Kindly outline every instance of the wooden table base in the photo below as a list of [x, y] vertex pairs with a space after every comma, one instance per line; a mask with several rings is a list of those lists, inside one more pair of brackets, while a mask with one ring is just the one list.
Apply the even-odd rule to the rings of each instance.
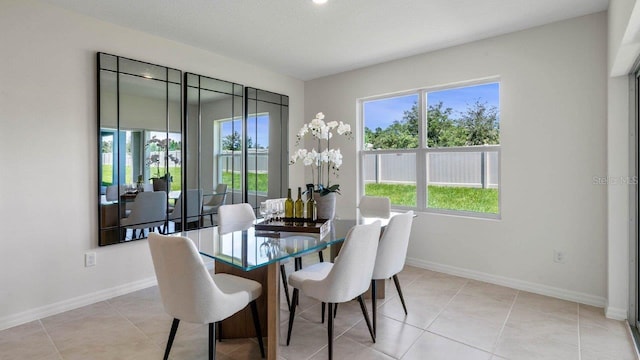
[[[262, 295], [256, 300], [263, 336], [267, 336], [266, 347], [266, 358], [270, 360], [277, 360], [278, 356], [279, 334], [279, 317], [280, 313], [279, 308], [279, 263], [273, 263], [263, 267], [250, 271], [244, 271], [221, 262], [215, 261], [215, 273], [226, 273], [254, 280], [262, 284]], [[248, 307], [221, 322], [222, 339], [235, 338], [250, 338], [256, 336], [255, 332], [250, 308]]]

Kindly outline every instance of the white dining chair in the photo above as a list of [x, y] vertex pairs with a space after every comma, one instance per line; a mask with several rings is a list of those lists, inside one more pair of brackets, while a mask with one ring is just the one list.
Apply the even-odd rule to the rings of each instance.
[[363, 196], [360, 200], [358, 207], [361, 216], [365, 217], [380, 218], [388, 219], [390, 217], [391, 209], [390, 199], [387, 197]]
[[373, 331], [362, 295], [368, 290], [373, 272], [380, 233], [380, 221], [376, 221], [370, 224], [354, 226], [348, 233], [340, 251], [340, 256], [334, 263], [324, 262], [317, 263], [306, 268], [295, 272], [289, 275], [289, 283], [294, 287], [290, 311], [287, 338], [287, 346], [290, 343], [296, 307], [300, 290], [306, 295], [328, 305], [328, 359], [333, 359], [333, 323], [334, 317], [333, 312], [337, 304], [347, 302], [357, 297], [373, 342], [375, 343], [375, 335]]
[[391, 218], [384, 230], [378, 246], [376, 259], [371, 282], [373, 325], [374, 333], [376, 332], [377, 316], [376, 280], [385, 280], [392, 277], [406, 316], [408, 313], [397, 274], [402, 271], [405, 264], [406, 257], [411, 228], [414, 215], [413, 210], [408, 212], [396, 215]]
[[222, 205], [218, 210], [218, 230], [220, 234], [225, 234], [248, 229], [254, 225], [256, 218], [253, 208], [247, 203], [241, 203], [237, 204]]
[[140, 237], [144, 237], [144, 229], [152, 230], [157, 227], [159, 231], [161, 226], [164, 229], [166, 215], [167, 195], [163, 190], [156, 192], [142, 192], [137, 194], [132, 204], [130, 215], [128, 217], [121, 219], [120, 223], [121, 227], [128, 229], [132, 229], [132, 239], [136, 238], [136, 230], [140, 229]]
[[265, 357], [260, 323], [255, 300], [262, 294], [262, 285], [255, 281], [232, 275], [222, 273], [211, 275], [208, 271], [192, 240], [186, 237], [162, 235], [152, 232], [149, 236], [149, 245], [163, 305], [166, 312], [173, 317], [173, 321], [165, 351], [164, 360], [168, 358], [180, 321], [201, 324], [209, 324], [209, 359], [215, 359], [215, 324], [231, 316], [250, 305], [256, 333], [262, 357]]
[[216, 187], [214, 194], [210, 195], [209, 199], [205, 202], [203, 200], [202, 212], [202, 216], [209, 215], [211, 224], [213, 227], [213, 215], [217, 213], [220, 206], [225, 204], [227, 192], [227, 184], [220, 183]]
[[[187, 225], [191, 223], [198, 222], [199, 220], [200, 209], [202, 208], [202, 190], [198, 189], [190, 189], [186, 191], [186, 221]], [[176, 224], [176, 228], [182, 230], [187, 230], [189, 226], [182, 226], [182, 219], [183, 205], [182, 203], [183, 193], [180, 193], [173, 209], [168, 215], [168, 219]]]
[[[224, 234], [236, 231], [246, 230], [254, 225], [256, 218], [253, 208], [248, 203], [242, 203], [240, 204], [236, 204], [222, 205], [218, 210], [218, 229], [220, 234]], [[284, 259], [280, 261], [280, 272], [286, 299], [288, 306], [290, 306], [290, 298], [286, 276], [285, 265], [290, 259]]]

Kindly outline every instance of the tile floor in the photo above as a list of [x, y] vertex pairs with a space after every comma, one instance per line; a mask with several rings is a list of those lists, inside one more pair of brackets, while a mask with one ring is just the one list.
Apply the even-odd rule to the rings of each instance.
[[[410, 315], [405, 316], [392, 283], [387, 283], [387, 298], [379, 301], [377, 341], [372, 343], [357, 302], [340, 304], [335, 324], [334, 359], [401, 359], [405, 360], [424, 359], [494, 359], [543, 359], [616, 360], [637, 359], [623, 322], [605, 319], [602, 309], [407, 266], [400, 276]], [[9, 329], [0, 332], [0, 359], [65, 359], [161, 359], [171, 321], [162, 308], [157, 288], [153, 287]], [[290, 346], [280, 346], [281, 358], [286, 360], [327, 359], [326, 327], [320, 323], [320, 304], [308, 298], [301, 297]], [[204, 326], [182, 323], [172, 350], [172, 359], [205, 359], [207, 352], [207, 331]], [[218, 359], [260, 359], [257, 341], [248, 340], [226, 340], [218, 344]], [[281, 340], [285, 339], [288, 314], [285, 303], [281, 308]]]

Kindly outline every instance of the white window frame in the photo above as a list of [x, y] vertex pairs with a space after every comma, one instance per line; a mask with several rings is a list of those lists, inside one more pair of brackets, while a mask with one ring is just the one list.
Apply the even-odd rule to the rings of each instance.
[[[376, 154], [404, 154], [411, 153], [416, 155], [416, 207], [392, 204], [392, 209], [401, 210], [413, 210], [421, 212], [477, 218], [492, 219], [501, 219], [502, 209], [502, 175], [501, 145], [495, 145], [450, 147], [429, 148], [426, 143], [427, 113], [428, 106], [427, 101], [427, 93], [444, 90], [500, 82], [499, 78], [488, 78], [486, 79], [435, 87], [425, 88], [358, 99], [358, 121], [360, 126], [358, 146], [358, 186], [359, 198], [365, 194], [364, 170], [365, 156]], [[460, 210], [433, 208], [428, 207], [427, 158], [429, 153], [446, 152], [480, 152], [483, 151], [498, 152], [498, 213], [491, 213]], [[364, 149], [364, 104], [367, 102], [409, 95], [418, 94], [418, 125], [419, 147], [414, 149], [394, 149], [368, 150]]]

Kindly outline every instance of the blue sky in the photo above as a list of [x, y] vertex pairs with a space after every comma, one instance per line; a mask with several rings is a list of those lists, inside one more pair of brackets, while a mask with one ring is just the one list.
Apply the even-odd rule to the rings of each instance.
[[[457, 118], [466, 109], [467, 105], [473, 104], [477, 100], [485, 102], [490, 106], [494, 106], [499, 109], [499, 82], [479, 85], [435, 91], [427, 93], [427, 106], [442, 101], [445, 108], [449, 107], [453, 109], [452, 117]], [[401, 120], [405, 110], [410, 110], [414, 102], [418, 101], [418, 94], [411, 94], [403, 96], [365, 102], [364, 107], [364, 112], [365, 126], [373, 130], [377, 127], [385, 128], [395, 120]]]
[[[255, 127], [249, 126], [248, 130], [249, 134], [248, 135], [253, 141], [254, 146], [258, 144], [263, 147], [269, 147], [269, 114], [262, 114], [255, 117], [250, 114], [249, 120], [249, 124], [253, 123], [253, 120], [257, 118], [257, 132]], [[226, 121], [222, 123], [221, 129], [222, 133], [222, 138], [232, 133], [232, 121]], [[241, 133], [241, 120], [234, 120], [234, 127], [236, 132]]]

